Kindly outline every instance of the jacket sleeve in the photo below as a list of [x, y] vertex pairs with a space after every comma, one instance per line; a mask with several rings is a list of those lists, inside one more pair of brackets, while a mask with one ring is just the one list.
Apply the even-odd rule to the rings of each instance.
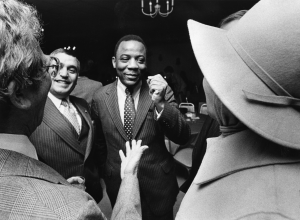
[[121, 185], [118, 194], [117, 200], [112, 212], [112, 215], [111, 220], [141, 220], [142, 218], [141, 209], [140, 196], [139, 185], [137, 177], [137, 174], [134, 175], [126, 174], [121, 183]]
[[85, 206], [80, 207], [80, 209], [76, 218], [76, 220], [107, 220], [107, 219], [95, 202], [96, 201], [90, 200], [84, 205]]
[[181, 145], [186, 144], [189, 140], [191, 133], [190, 127], [189, 126], [179, 110], [178, 111], [178, 106], [174, 97], [174, 96], [173, 92], [169, 86], [168, 85], [165, 97], [165, 102], [164, 109], [161, 115], [158, 120], [159, 123], [168, 139], [169, 139], [175, 143]]

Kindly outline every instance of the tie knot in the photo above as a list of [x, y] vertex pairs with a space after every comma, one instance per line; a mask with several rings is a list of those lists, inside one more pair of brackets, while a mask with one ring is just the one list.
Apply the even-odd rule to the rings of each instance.
[[127, 88], [126, 87], [125, 92], [127, 96], [130, 95], [131, 96], [133, 92], [133, 89], [131, 88]]
[[65, 107], [68, 107], [68, 101], [66, 99], [62, 99], [61, 104], [62, 105]]

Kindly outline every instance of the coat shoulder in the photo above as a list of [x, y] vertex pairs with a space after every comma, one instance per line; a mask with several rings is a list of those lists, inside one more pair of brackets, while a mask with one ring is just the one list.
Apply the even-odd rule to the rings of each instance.
[[100, 88], [94, 93], [93, 98], [94, 100], [101, 96], [102, 96], [107, 93], [110, 93], [115, 87], [116, 89], [116, 82], [112, 82], [112, 83], [106, 85]]
[[[39, 219], [84, 219], [81, 217], [91, 216], [98, 217], [98, 219], [105, 219], [104, 215], [103, 215], [92, 197], [83, 191], [75, 188], [75, 187], [52, 183], [39, 179], [26, 177], [14, 176], [7, 176], [0, 181], [2, 186], [8, 184], [10, 184], [6, 186], [15, 191], [11, 193], [9, 201], [5, 199], [5, 196], [1, 196], [0, 200], [11, 206], [11, 209], [0, 209], [3, 219], [10, 219], [11, 216], [22, 218], [27, 217]], [[18, 198], [19, 193], [22, 195], [23, 199]], [[33, 212], [27, 211], [29, 210], [33, 210]]]

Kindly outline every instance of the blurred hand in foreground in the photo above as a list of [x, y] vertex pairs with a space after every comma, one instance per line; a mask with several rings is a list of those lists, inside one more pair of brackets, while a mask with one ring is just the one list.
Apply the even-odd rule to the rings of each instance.
[[130, 147], [130, 145], [128, 141], [126, 143], [126, 157], [121, 149], [119, 152], [119, 154], [121, 158], [121, 179], [123, 179], [126, 174], [131, 174], [133, 175], [137, 173], [137, 171], [140, 159], [143, 153], [148, 147], [147, 145], [141, 146], [141, 145], [142, 140], [135, 141], [137, 140], [132, 140], [132, 147]]
[[77, 188], [84, 190], [86, 189], [85, 184], [85, 178], [81, 176], [74, 176], [67, 179], [67, 181], [72, 185]]

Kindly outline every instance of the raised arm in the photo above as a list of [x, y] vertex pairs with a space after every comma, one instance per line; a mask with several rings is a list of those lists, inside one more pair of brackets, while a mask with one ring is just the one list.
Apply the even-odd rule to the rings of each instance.
[[120, 155], [122, 163], [121, 164], [121, 175], [122, 181], [115, 206], [114, 206], [111, 219], [114, 220], [140, 220], [142, 219], [140, 198], [139, 185], [137, 177], [137, 172], [140, 159], [143, 153], [148, 147], [146, 146], [141, 146], [141, 140], [138, 141], [132, 140], [131, 148], [129, 142], [126, 142], [126, 157], [120, 149]]

